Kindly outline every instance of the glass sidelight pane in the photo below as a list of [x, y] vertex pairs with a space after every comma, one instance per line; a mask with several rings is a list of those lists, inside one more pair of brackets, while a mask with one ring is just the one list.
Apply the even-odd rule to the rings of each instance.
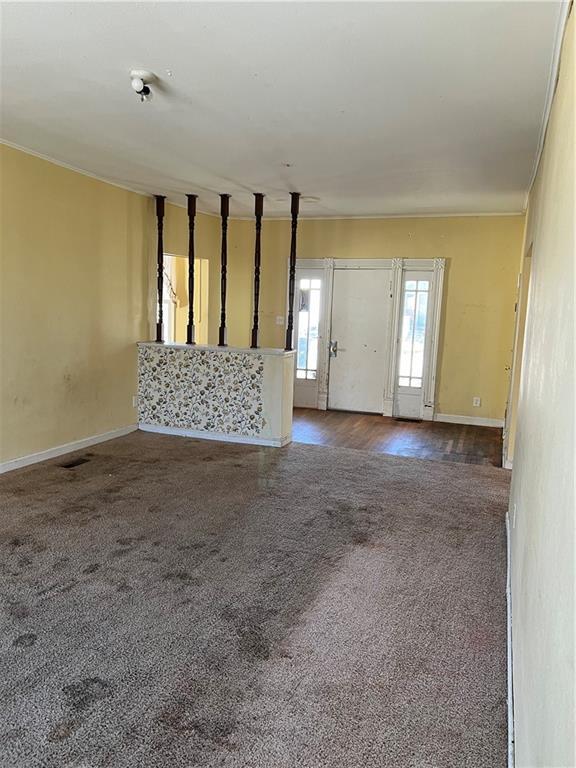
[[400, 356], [400, 377], [409, 377], [411, 372], [412, 350], [412, 341], [414, 333], [414, 320], [415, 310], [416, 292], [407, 290], [405, 291]]
[[299, 280], [298, 317], [297, 362], [296, 378], [300, 379], [315, 380], [317, 376], [319, 340], [319, 331], [321, 300], [321, 279], [314, 279], [303, 278]]
[[412, 357], [411, 376], [423, 377], [424, 359], [424, 353], [428, 292], [418, 292], [416, 296], [416, 307], [414, 325], [414, 335], [412, 351]]
[[421, 388], [423, 377], [429, 288], [430, 283], [426, 280], [406, 280], [404, 288], [403, 315], [401, 331], [398, 382], [399, 386], [415, 388]]
[[298, 333], [297, 356], [297, 369], [306, 369], [306, 364], [308, 345], [309, 317], [309, 312], [305, 309], [298, 312]]

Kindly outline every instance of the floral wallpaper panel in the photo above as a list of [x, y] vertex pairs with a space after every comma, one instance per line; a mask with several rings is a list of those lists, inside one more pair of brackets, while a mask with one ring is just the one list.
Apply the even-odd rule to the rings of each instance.
[[262, 397], [264, 363], [262, 355], [247, 353], [169, 347], [141, 345], [139, 350], [138, 403], [139, 422], [145, 424], [248, 436], [258, 436], [266, 423], [263, 416]]

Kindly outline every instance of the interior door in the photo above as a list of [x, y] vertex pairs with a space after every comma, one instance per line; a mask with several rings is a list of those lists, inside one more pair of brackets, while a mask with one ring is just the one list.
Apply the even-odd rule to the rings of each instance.
[[335, 268], [334, 273], [331, 320], [328, 407], [332, 409], [364, 412], [383, 413], [385, 385], [389, 362], [388, 330], [391, 319], [391, 269], [341, 269]]
[[430, 319], [432, 304], [432, 272], [407, 270], [403, 273], [402, 288], [401, 313], [399, 326], [398, 353], [398, 366], [395, 392], [394, 415], [402, 418], [421, 419], [423, 415], [424, 396], [430, 351], [431, 329]]
[[325, 343], [323, 302], [324, 302], [324, 270], [320, 268], [304, 268], [296, 270], [295, 291], [295, 312], [294, 347], [296, 351], [294, 393], [294, 407], [318, 408], [318, 386], [322, 368], [320, 352], [321, 345]]

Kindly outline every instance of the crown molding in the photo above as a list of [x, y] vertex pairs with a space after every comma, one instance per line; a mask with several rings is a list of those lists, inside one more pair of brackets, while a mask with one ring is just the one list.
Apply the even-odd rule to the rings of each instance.
[[[443, 213], [409, 213], [401, 214], [397, 213], [387, 214], [353, 215], [313, 216], [308, 216], [300, 214], [299, 219], [300, 223], [307, 221], [331, 221], [364, 220], [407, 219], [438, 218], [458, 218], [465, 217], [469, 218], [496, 217], [504, 217], [521, 216], [525, 215], [526, 209], [501, 212], [465, 212]], [[264, 221], [291, 221], [291, 217], [287, 216], [267, 216]], [[254, 221], [253, 217], [241, 216], [236, 216], [233, 220], [244, 221]]]
[[[300, 215], [300, 221], [329, 221], [362, 220], [405, 219], [479, 217], [521, 216], [525, 214], [526, 209], [501, 212], [481, 212], [429, 213], [402, 213], [355, 215], [313, 216]], [[61, 161], [39, 152], [4, 139], [0, 137], [1, 144], [51, 163], [65, 169], [120, 189], [152, 199], [153, 194], [104, 178], [86, 170]], [[265, 217], [264, 221], [291, 221], [290, 216], [272, 216]], [[253, 216], [230, 216], [230, 221], [253, 221]], [[220, 218], [218, 214], [198, 208], [198, 213], [215, 218]], [[186, 204], [167, 200], [167, 204], [186, 209]]]
[[[81, 175], [111, 186], [151, 199], [155, 198], [153, 193], [148, 193], [97, 175], [84, 169], [59, 160], [39, 152], [2, 138], [0, 136], [0, 145], [4, 145], [28, 155], [32, 156]], [[182, 204], [167, 200], [167, 204], [186, 209], [186, 204]], [[219, 218], [216, 214], [198, 209], [198, 212], [204, 215]]]
[[551, 61], [545, 100], [535, 158], [528, 188], [526, 194], [524, 207], [527, 211], [529, 197], [537, 175], [545, 142], [548, 124], [555, 94], [559, 73], [561, 55], [567, 21], [572, 8], [572, 0], [561, 0], [555, 32], [555, 41]]

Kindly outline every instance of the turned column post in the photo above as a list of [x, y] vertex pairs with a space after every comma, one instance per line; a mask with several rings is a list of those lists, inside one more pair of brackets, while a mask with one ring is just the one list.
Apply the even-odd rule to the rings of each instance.
[[163, 284], [164, 278], [163, 274], [164, 268], [163, 223], [165, 208], [165, 196], [159, 195], [155, 195], [156, 207], [157, 229], [157, 286], [158, 302], [156, 332], [156, 342], [163, 342]]
[[218, 346], [227, 346], [226, 313], [227, 272], [227, 233], [229, 210], [229, 203], [230, 195], [226, 194], [220, 194], [221, 202], [221, 305], [219, 335], [219, 339]]
[[195, 344], [194, 306], [195, 254], [194, 233], [195, 223], [197, 195], [193, 194], [187, 194], [187, 205], [189, 234], [188, 249], [188, 313], [187, 336], [187, 344]]
[[288, 318], [286, 332], [286, 338], [285, 351], [292, 351], [293, 335], [293, 323], [295, 284], [296, 258], [297, 234], [297, 230], [300, 194], [294, 191], [291, 195], [291, 236], [288, 291]]
[[264, 195], [260, 193], [255, 193], [255, 247], [254, 270], [254, 289], [253, 306], [254, 310], [253, 319], [253, 326], [251, 336], [251, 348], [258, 348], [259, 319], [259, 306], [260, 284], [261, 256], [261, 235]]

